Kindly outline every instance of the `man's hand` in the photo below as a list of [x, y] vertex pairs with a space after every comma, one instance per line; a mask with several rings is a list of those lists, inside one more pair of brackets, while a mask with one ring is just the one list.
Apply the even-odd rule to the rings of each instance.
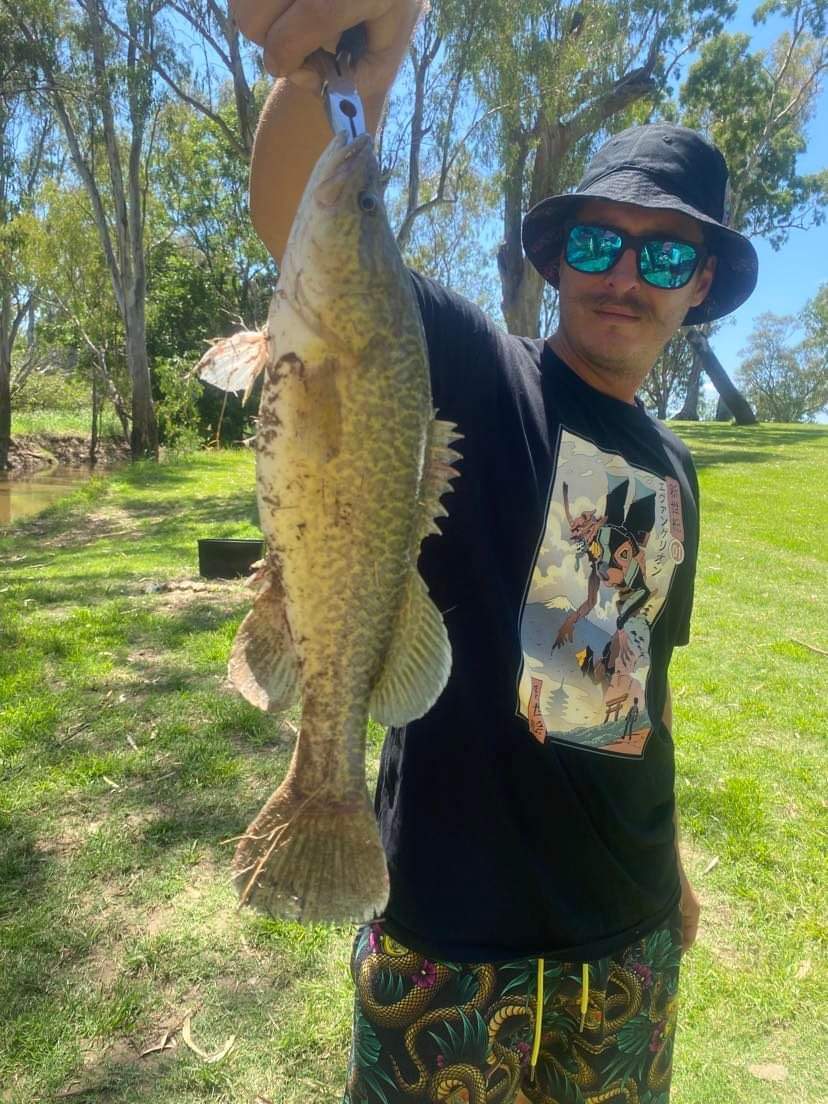
[[427, 0], [231, 0], [232, 11], [242, 33], [264, 48], [264, 60], [268, 69], [278, 77], [261, 113], [251, 160], [250, 205], [253, 226], [277, 262], [282, 258], [291, 226], [310, 173], [331, 138], [331, 129], [322, 104], [320, 75], [304, 62], [320, 47], [335, 50], [343, 31], [363, 24], [366, 42], [365, 53], [355, 61], [354, 75], [365, 113], [366, 129], [374, 135], [381, 119], [387, 95], [407, 51], [411, 35], [422, 11], [427, 10]]
[[682, 869], [680, 869], [681, 895], [680, 906], [682, 921], [682, 948], [684, 952], [690, 949], [696, 940], [701, 906], [698, 898]]
[[427, 0], [231, 0], [232, 11], [243, 34], [264, 48], [264, 66], [275, 76], [288, 78], [293, 84], [317, 93], [321, 86], [320, 77], [313, 68], [304, 65], [306, 58], [320, 47], [334, 52], [343, 31], [361, 24], [366, 28], [367, 50], [355, 65], [355, 80], [362, 96], [380, 95], [384, 96], [393, 80], [420, 14], [428, 7]]

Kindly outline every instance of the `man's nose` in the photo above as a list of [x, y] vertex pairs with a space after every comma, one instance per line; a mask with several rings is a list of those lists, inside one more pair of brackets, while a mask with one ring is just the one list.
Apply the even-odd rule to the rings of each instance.
[[624, 250], [619, 260], [605, 275], [605, 280], [608, 285], [618, 291], [624, 292], [640, 285], [640, 277], [638, 272], [636, 251], [631, 247]]

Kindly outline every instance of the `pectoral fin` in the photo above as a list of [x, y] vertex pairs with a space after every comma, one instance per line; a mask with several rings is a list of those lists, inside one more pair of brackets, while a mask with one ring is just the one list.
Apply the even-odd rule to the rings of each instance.
[[222, 390], [232, 392], [244, 392], [244, 402], [248, 398], [255, 382], [267, 363], [267, 337], [264, 331], [241, 331], [228, 338], [215, 340], [193, 370], [196, 377]]
[[280, 712], [293, 706], [298, 699], [300, 691], [299, 675], [300, 671], [285, 612], [283, 594], [277, 578], [268, 571], [264, 585], [255, 599], [253, 607], [240, 626], [231, 653], [228, 665], [228, 676], [241, 694], [252, 704], [265, 711]]
[[369, 705], [370, 714], [381, 724], [402, 725], [425, 714], [436, 701], [446, 684], [451, 669], [451, 650], [445, 625], [441, 614], [429, 596], [425, 584], [417, 572], [411, 572], [382, 673], [374, 687]]

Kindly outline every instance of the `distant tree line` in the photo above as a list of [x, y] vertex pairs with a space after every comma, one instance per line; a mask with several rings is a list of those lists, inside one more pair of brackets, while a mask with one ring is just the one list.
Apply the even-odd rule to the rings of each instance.
[[[256, 53], [240, 37], [225, 0], [0, 0], [0, 392], [0, 465], [6, 465], [13, 406], [48, 391], [43, 381], [84, 380], [90, 397], [92, 432], [105, 405], [114, 411], [135, 457], [157, 455], [158, 445], [238, 440], [251, 429], [238, 401], [206, 392], [187, 375], [210, 338], [263, 323], [278, 270], [250, 227], [246, 202], [247, 171], [256, 121], [269, 86]], [[419, 26], [377, 141], [393, 220], [407, 261], [477, 300], [510, 330], [534, 336], [554, 325], [557, 302], [520, 251], [521, 214], [540, 197], [573, 187], [588, 159], [607, 135], [635, 122], [666, 118], [700, 128], [723, 149], [732, 169], [732, 224], [779, 247], [790, 234], [822, 221], [828, 192], [828, 171], [804, 176], [796, 170], [828, 63], [826, 0], [764, 0], [754, 20], [775, 19], [783, 29], [769, 50], [753, 50], [750, 37], [727, 30], [736, 6], [727, 0], [666, 0], [651, 6], [632, 0], [436, 0]], [[742, 373], [742, 393], [714, 356], [715, 328], [702, 327], [669, 343], [644, 391], [657, 413], [697, 417], [706, 372], [738, 419], [774, 416], [755, 382], [760, 358], [752, 340]], [[825, 328], [810, 320], [795, 364], [818, 365]], [[824, 311], [824, 296], [809, 306], [808, 320]], [[809, 397], [799, 417], [813, 416]]]

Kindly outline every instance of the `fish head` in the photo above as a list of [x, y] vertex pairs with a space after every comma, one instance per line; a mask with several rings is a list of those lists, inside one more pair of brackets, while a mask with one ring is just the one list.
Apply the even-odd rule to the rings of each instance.
[[371, 135], [360, 135], [352, 144], [346, 144], [341, 134], [335, 137], [322, 155], [309, 184], [309, 190], [316, 208], [315, 219], [322, 219], [327, 215], [339, 221], [355, 224], [364, 220], [365, 216], [376, 216], [382, 201], [382, 191], [379, 167], [374, 153]]
[[390, 274], [399, 275], [404, 267], [384, 208], [382, 179], [370, 135], [362, 135], [348, 145], [340, 134], [331, 141], [313, 170], [292, 227], [279, 282], [296, 309], [308, 316], [313, 316], [327, 328], [336, 330], [345, 344], [359, 343], [359, 334], [368, 336], [364, 321], [377, 299], [387, 295]]

